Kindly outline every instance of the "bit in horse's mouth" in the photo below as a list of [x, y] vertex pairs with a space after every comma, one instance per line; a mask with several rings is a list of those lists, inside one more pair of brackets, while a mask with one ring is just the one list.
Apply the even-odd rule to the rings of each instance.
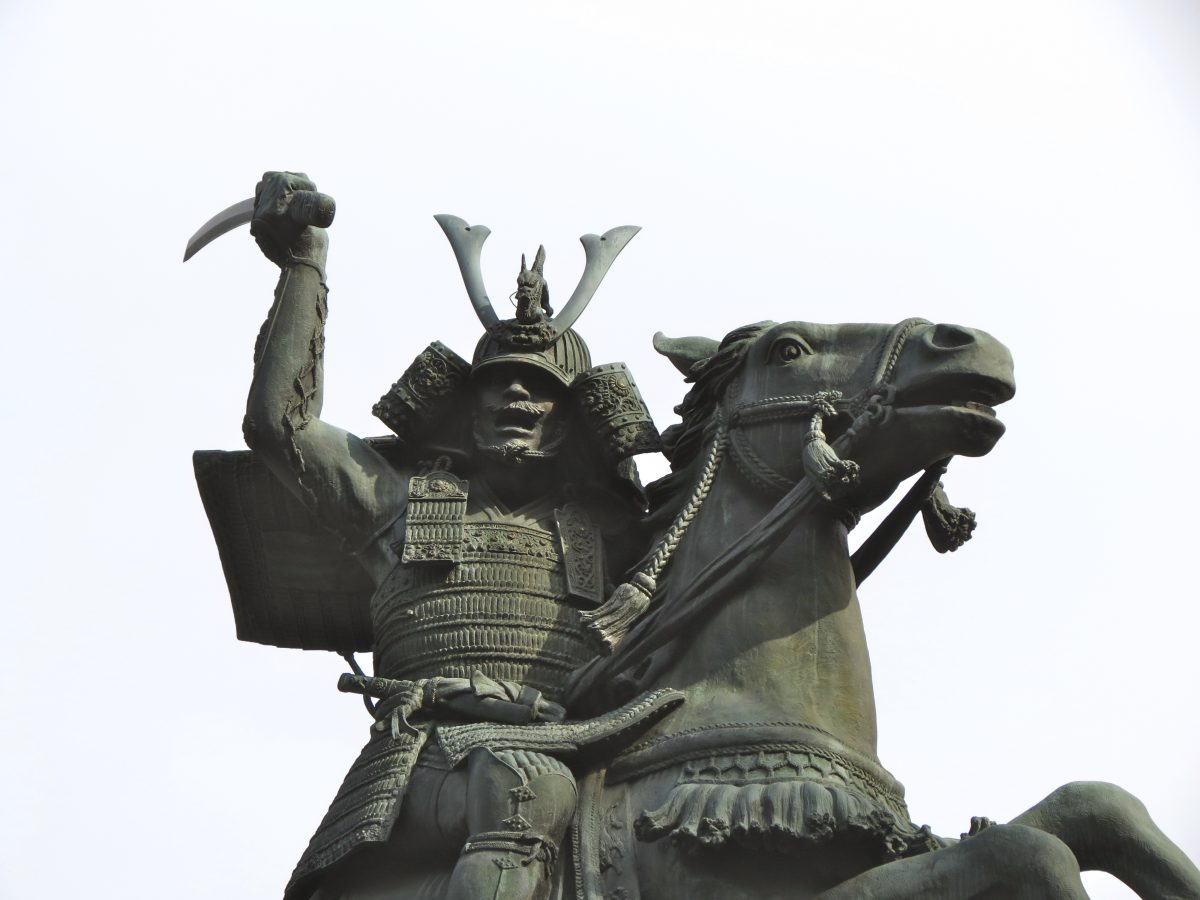
[[994, 407], [1012, 398], [1014, 391], [1011, 382], [980, 374], [958, 376], [952, 379], [935, 379], [897, 391], [896, 407], [949, 406], [963, 409], [993, 418], [997, 416]]
[[984, 414], [994, 418], [996, 416], [996, 412], [994, 408], [981, 402], [973, 401], [954, 401], [950, 405], [960, 407]]

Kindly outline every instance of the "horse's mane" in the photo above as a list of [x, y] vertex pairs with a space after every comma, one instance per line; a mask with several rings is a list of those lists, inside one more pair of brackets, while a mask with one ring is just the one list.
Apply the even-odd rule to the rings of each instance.
[[729, 332], [721, 342], [716, 353], [692, 366], [685, 381], [695, 384], [674, 411], [681, 417], [681, 422], [671, 426], [662, 433], [663, 452], [671, 464], [671, 473], [651, 483], [646, 489], [650, 508], [646, 521], [652, 528], [666, 528], [686, 502], [699, 474], [697, 470], [715, 422], [714, 412], [726, 389], [741, 366], [751, 344], [775, 322], [767, 321], [741, 327]]

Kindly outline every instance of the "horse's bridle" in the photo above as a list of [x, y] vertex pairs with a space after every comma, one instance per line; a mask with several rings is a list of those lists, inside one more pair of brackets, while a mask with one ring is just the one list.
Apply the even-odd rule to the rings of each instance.
[[[657, 580], [706, 499], [728, 447], [732, 447], [738, 468], [754, 483], [784, 494], [780, 506], [804, 494], [802, 484], [807, 480], [809, 495], [816, 493], [828, 501], [858, 480], [858, 464], [841, 457], [862, 430], [887, 420], [896, 391], [890, 380], [905, 344], [917, 326], [930, 324], [925, 319], [911, 318], [894, 325], [881, 343], [871, 384], [857, 397], [846, 401], [837, 390], [808, 395], [782, 395], [740, 404], [728, 410], [729, 398], [736, 394], [738, 379], [732, 380], [714, 414], [717, 423], [698, 479], [686, 503], [656, 544], [648, 560], [597, 609], [581, 613], [585, 623], [610, 653], [648, 608], [657, 589]], [[802, 453], [806, 476], [792, 480], [776, 472], [739, 437], [745, 425], [796, 417], [810, 419]], [[821, 428], [823, 418], [845, 413], [853, 415], [852, 425], [830, 446]], [[841, 502], [836, 507], [849, 527], [858, 516]], [[887, 545], [888, 551], [903, 533], [903, 529]]]
[[[853, 398], [846, 398], [837, 390], [820, 391], [809, 395], [779, 395], [732, 405], [730, 399], [739, 390], [740, 377], [731, 382], [717, 411], [719, 418], [718, 428], [728, 431], [728, 443], [734, 462], [747, 481], [767, 491], [781, 495], [792, 489], [797, 480], [778, 472], [755, 452], [743, 435], [744, 426], [805, 417], [811, 424], [805, 438], [805, 451], [816, 445], [816, 453], [805, 452], [805, 475], [814, 478], [823, 496], [831, 501], [858, 482], [858, 467], [853, 461], [841, 458], [839, 453], [850, 446], [863, 429], [883, 424], [890, 414], [896, 396], [892, 376], [907, 341], [918, 326], [932, 324], [922, 318], [908, 318], [894, 325], [879, 345], [873, 377], [867, 387]], [[838, 452], [828, 445], [822, 428], [824, 420], [840, 415], [853, 417], [838, 445]], [[839, 504], [848, 525], [857, 522], [857, 513], [845, 504]], [[807, 464], [814, 457], [827, 465]]]
[[[849, 529], [858, 523], [859, 512], [838, 496], [858, 481], [858, 464], [837, 455], [851, 449], [862, 431], [884, 425], [893, 411], [897, 391], [892, 377], [909, 338], [918, 327], [933, 324], [921, 318], [908, 318], [894, 325], [880, 345], [871, 384], [853, 398], [845, 399], [837, 391], [770, 397], [736, 405], [728, 415], [727, 440], [739, 472], [751, 483], [782, 495], [791, 490], [796, 481], [775, 471], [756, 454], [740, 433], [744, 425], [795, 417], [811, 417], [804, 458], [808, 463], [810, 447], [818, 447], [835, 476], [818, 488]], [[951, 460], [949, 456], [928, 467], [889, 514], [853, 555], [852, 561], [856, 582], [861, 584], [889, 554], [919, 512], [923, 516], [928, 537], [938, 552], [954, 551], [969, 539], [976, 523], [973, 511], [950, 504], [939, 481]], [[832, 446], [825, 444], [821, 418], [849, 414], [852, 423]], [[806, 464], [806, 474], [820, 484], [822, 472]], [[722, 405], [736, 392], [736, 384], [731, 384]]]
[[[835, 406], [839, 412], [850, 412], [857, 415], [876, 404], [889, 406], [894, 397], [894, 387], [891, 380], [902, 352], [914, 329], [919, 326], [932, 324], [927, 320], [915, 317], [903, 320], [892, 327], [878, 348], [874, 374], [868, 387], [853, 399], [842, 399], [840, 392], [832, 391], [822, 393], [836, 396]], [[732, 424], [768, 420], [806, 414], [813, 398], [821, 396], [821, 392], [815, 395], [783, 395], [756, 400], [736, 405], [724, 417]], [[721, 407], [728, 406], [728, 395], [733, 393], [732, 384]], [[871, 409], [876, 414], [882, 410]]]

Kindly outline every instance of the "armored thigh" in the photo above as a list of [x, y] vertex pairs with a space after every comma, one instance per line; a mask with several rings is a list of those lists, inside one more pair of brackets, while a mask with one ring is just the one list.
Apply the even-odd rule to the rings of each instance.
[[492, 750], [481, 748], [471, 752], [468, 763], [467, 824], [470, 835], [463, 853], [496, 852], [496, 863], [502, 868], [531, 864], [536, 858], [551, 868], [575, 810], [577, 791], [574, 777], [562, 761], [537, 752], [517, 750]]

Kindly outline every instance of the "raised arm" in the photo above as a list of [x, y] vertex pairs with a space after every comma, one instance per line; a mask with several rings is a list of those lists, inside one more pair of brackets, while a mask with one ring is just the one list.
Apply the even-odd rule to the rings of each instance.
[[291, 195], [297, 190], [315, 190], [315, 185], [300, 173], [267, 172], [256, 189], [255, 219], [250, 228], [264, 254], [282, 268], [273, 304], [256, 342], [254, 372], [243, 431], [247, 443], [283, 484], [356, 551], [397, 516], [404, 506], [405, 482], [386, 460], [359, 438], [322, 421], [324, 322], [328, 311], [325, 268], [328, 240], [325, 230], [295, 223], [287, 214]]

